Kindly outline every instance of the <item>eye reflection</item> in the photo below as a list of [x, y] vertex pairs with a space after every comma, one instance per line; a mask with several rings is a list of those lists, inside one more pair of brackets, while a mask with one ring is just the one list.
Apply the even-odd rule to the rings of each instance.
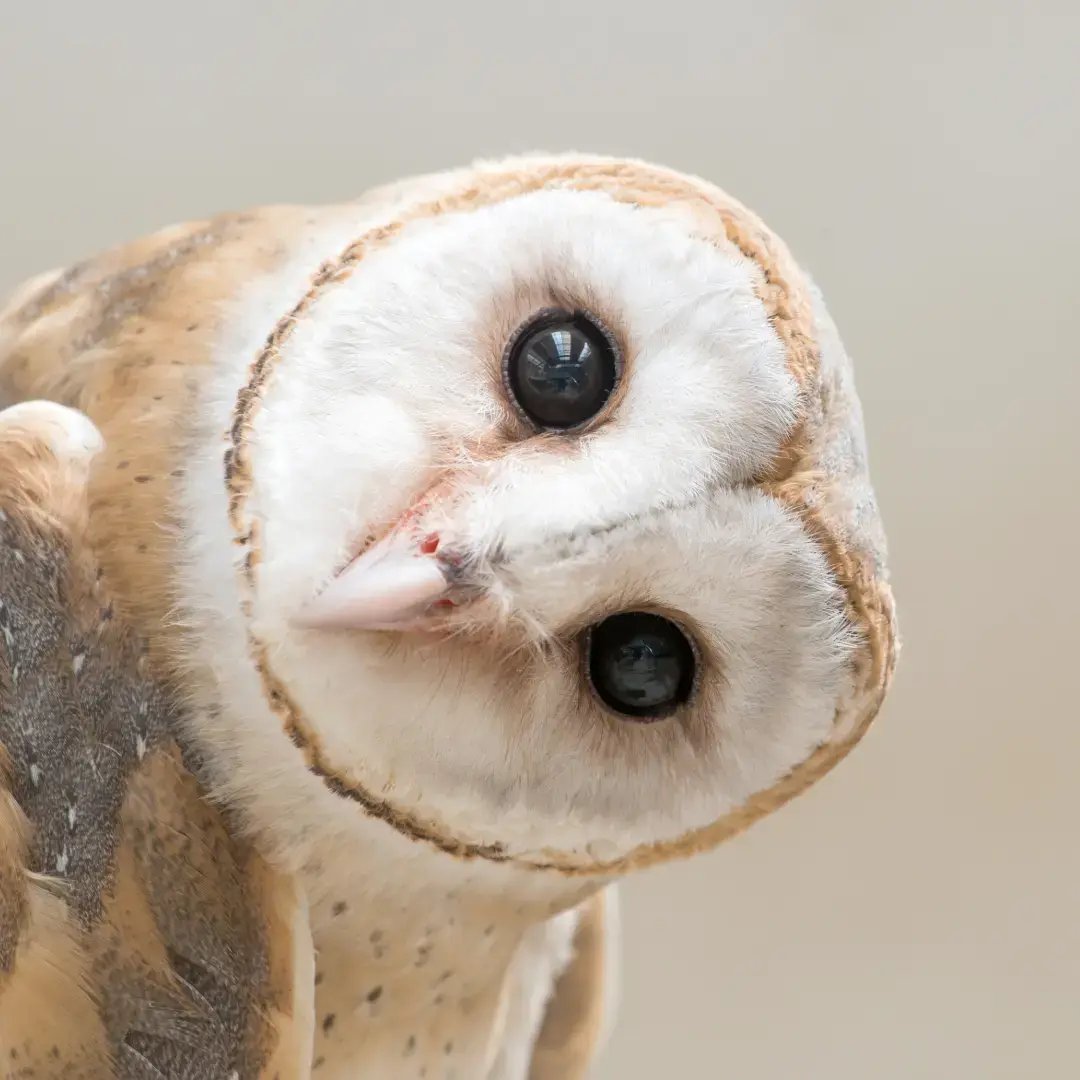
[[598, 413], [610, 395], [616, 383], [617, 365], [613, 347], [602, 330], [585, 315], [553, 310], [538, 316], [518, 333], [507, 358], [505, 373], [508, 389], [521, 410], [540, 428], [567, 429], [584, 423]]

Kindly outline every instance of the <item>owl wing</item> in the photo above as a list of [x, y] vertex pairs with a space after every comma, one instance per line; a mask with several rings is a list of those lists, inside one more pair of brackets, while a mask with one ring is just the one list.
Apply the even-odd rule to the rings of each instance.
[[612, 959], [617, 943], [612, 917], [614, 892], [609, 889], [591, 898], [583, 905], [574, 939], [572, 960], [560, 975], [548, 1005], [533, 1051], [529, 1080], [585, 1080], [604, 1039], [613, 1011], [611, 998], [613, 994]]
[[0, 411], [0, 1056], [13, 1073], [48, 1078], [291, 1078], [309, 1075], [313, 1019], [313, 959], [305, 899], [293, 880], [272, 871], [206, 796], [173, 737], [180, 711], [163, 683], [152, 677], [140, 637], [120, 614], [86, 540], [89, 423], [59, 406], [34, 403]]

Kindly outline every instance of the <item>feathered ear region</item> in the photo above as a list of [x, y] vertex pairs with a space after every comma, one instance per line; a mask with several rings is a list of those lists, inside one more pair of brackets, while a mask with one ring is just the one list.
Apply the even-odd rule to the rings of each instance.
[[273, 871], [206, 798], [177, 741], [179, 709], [169, 688], [152, 678], [142, 641], [114, 605], [87, 538], [87, 479], [102, 438], [82, 413], [37, 401], [0, 411], [0, 1058], [14, 1074], [53, 1079], [74, 1074], [102, 1077], [171, 1075], [181, 1062], [199, 1076], [306, 1077], [313, 1029], [313, 962], [305, 899], [296, 882]]

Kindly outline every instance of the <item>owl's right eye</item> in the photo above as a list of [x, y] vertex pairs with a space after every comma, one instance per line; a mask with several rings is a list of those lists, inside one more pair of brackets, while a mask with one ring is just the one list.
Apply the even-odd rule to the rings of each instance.
[[588, 314], [550, 308], [538, 314], [516, 332], [507, 347], [503, 372], [506, 388], [514, 403], [533, 425], [542, 430], [568, 430], [585, 424], [600, 412], [614, 389], [619, 375], [619, 359], [616, 345], [605, 329]]

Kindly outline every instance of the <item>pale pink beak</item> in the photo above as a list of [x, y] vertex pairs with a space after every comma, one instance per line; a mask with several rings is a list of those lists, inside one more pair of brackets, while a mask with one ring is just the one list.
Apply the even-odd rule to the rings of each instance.
[[408, 629], [428, 614], [431, 606], [444, 597], [450, 587], [442, 561], [436, 554], [438, 540], [419, 538], [413, 529], [398, 527], [352, 560], [314, 599], [304, 606], [293, 620], [294, 624], [308, 629]]

